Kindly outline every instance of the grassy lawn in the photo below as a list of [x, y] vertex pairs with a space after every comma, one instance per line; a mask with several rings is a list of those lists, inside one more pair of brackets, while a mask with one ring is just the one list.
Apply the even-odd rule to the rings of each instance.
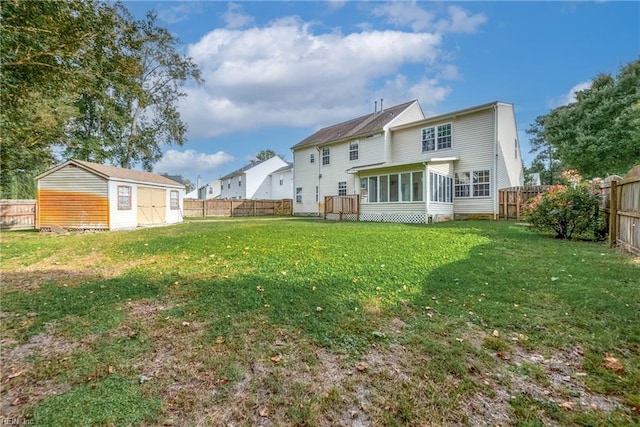
[[454, 222], [426, 225], [252, 219], [240, 221], [190, 222], [174, 226], [127, 232], [51, 235], [25, 231], [1, 234], [2, 389], [0, 395], [0, 417], [31, 418], [36, 425], [307, 425], [311, 426], [504, 425], [640, 425], [640, 261], [599, 243], [558, 241], [511, 222]]

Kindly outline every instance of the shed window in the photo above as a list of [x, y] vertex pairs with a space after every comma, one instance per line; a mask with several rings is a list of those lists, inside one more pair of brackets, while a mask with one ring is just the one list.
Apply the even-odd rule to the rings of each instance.
[[118, 186], [118, 210], [131, 210], [132, 201], [131, 200], [131, 186]]
[[171, 210], [175, 210], [179, 209], [179, 192], [176, 190], [171, 190], [170, 195], [170, 208]]

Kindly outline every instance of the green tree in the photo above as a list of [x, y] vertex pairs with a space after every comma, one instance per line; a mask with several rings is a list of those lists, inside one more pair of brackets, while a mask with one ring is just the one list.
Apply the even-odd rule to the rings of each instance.
[[531, 148], [530, 153], [536, 153], [536, 157], [531, 161], [531, 166], [525, 169], [525, 174], [540, 173], [540, 183], [543, 185], [552, 185], [560, 182], [561, 173], [565, 168], [563, 164], [558, 157], [557, 149], [547, 141], [545, 134], [545, 128], [544, 121], [546, 116], [539, 116], [526, 132], [532, 136], [529, 141]]
[[576, 94], [576, 102], [555, 109], [548, 114], [537, 119], [531, 130], [533, 134], [542, 139], [555, 150], [555, 156], [567, 167], [575, 168], [585, 177], [605, 176], [609, 174], [625, 174], [631, 167], [640, 162], [640, 60], [635, 60], [622, 68], [616, 77], [606, 74], [598, 75], [592, 82], [591, 87]]
[[274, 150], [269, 149], [265, 149], [260, 151], [251, 162], [256, 163], [264, 161], [277, 156], [283, 159], [284, 159], [284, 156], [276, 153]]

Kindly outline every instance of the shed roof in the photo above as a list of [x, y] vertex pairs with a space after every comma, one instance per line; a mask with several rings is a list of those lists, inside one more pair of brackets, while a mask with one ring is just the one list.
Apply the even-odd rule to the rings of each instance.
[[372, 134], [383, 130], [386, 125], [411, 105], [417, 101], [413, 100], [408, 102], [401, 104], [376, 112], [327, 127], [321, 129], [292, 147], [293, 150], [307, 146], [324, 145], [336, 141]]
[[96, 163], [82, 160], [71, 159], [37, 176], [36, 179], [44, 177], [58, 170], [71, 164], [81, 167], [105, 178], [114, 178], [126, 180], [157, 184], [174, 187], [184, 188], [184, 185], [164, 176], [149, 172], [135, 170], [106, 165]]

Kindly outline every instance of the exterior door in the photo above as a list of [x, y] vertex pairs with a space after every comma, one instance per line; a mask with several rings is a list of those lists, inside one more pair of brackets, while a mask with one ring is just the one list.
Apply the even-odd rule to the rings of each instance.
[[147, 187], [139, 187], [137, 197], [138, 202], [137, 213], [138, 225], [162, 224], [166, 222], [166, 190]]

